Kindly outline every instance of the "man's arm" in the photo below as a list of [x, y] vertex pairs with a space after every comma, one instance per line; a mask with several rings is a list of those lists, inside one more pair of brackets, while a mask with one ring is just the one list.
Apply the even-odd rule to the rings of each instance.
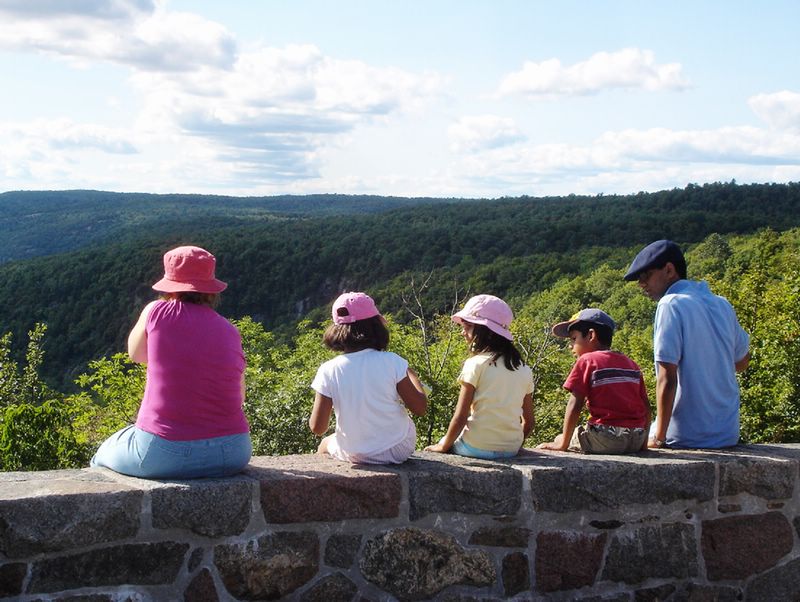
[[678, 378], [677, 377], [677, 365], [664, 362], [657, 362], [658, 367], [658, 371], [656, 391], [656, 404], [657, 408], [656, 427], [653, 435], [648, 442], [648, 447], [662, 447], [667, 435], [667, 431], [671, 417], [677, 389]]
[[747, 369], [749, 365], [750, 358], [750, 354], [748, 352], [743, 358], [735, 362], [735, 368], [736, 372], [741, 372]]

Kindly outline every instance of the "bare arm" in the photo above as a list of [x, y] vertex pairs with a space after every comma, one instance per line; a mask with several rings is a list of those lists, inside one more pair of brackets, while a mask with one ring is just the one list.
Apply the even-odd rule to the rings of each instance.
[[141, 313], [136, 323], [130, 332], [128, 338], [128, 354], [133, 361], [137, 363], [147, 363], [147, 333], [146, 331], [147, 319], [152, 308], [157, 301], [154, 301], [147, 304]]
[[470, 412], [475, 390], [473, 385], [466, 383], [462, 383], [460, 393], [454, 413], [449, 425], [447, 433], [440, 443], [426, 447], [424, 451], [430, 451], [442, 453], [448, 452], [466, 425]]
[[523, 434], [524, 438], [527, 438], [533, 430], [535, 426], [534, 403], [533, 405], [532, 394], [529, 393], [524, 396], [522, 404], [522, 420]]
[[656, 404], [657, 408], [656, 425], [653, 438], [649, 439], [648, 447], [660, 447], [655, 441], [656, 439], [663, 442], [666, 438], [667, 431], [671, 418], [677, 387], [678, 380], [677, 375], [677, 365], [664, 362], [658, 362], [658, 373], [656, 391]]
[[573, 433], [579, 421], [581, 412], [585, 401], [585, 396], [571, 393], [568, 402], [565, 412], [561, 435], [557, 436], [553, 442], [540, 444], [537, 448], [558, 451], [566, 451], [572, 438]]
[[422, 385], [418, 377], [414, 371], [409, 368], [407, 372], [407, 376], [396, 385], [397, 391], [407, 408], [414, 414], [418, 416], [424, 415], [427, 409], [427, 398]]
[[741, 372], [747, 369], [749, 365], [750, 358], [750, 354], [748, 352], [743, 358], [735, 362], [735, 368], [736, 372]]
[[328, 429], [333, 406], [331, 398], [316, 391], [314, 403], [311, 415], [309, 419], [309, 427], [314, 434], [322, 437]]

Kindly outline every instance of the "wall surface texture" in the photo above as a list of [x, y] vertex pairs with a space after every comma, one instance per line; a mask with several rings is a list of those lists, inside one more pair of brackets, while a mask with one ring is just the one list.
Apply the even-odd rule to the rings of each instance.
[[0, 473], [0, 600], [90, 602], [149, 600], [215, 601], [281, 599], [334, 602], [340, 600], [473, 600], [778, 601], [800, 599], [800, 492], [798, 488], [799, 445], [759, 445], [714, 452], [662, 450], [626, 457], [527, 452], [511, 460], [492, 462], [419, 452], [401, 467], [355, 467], [317, 456], [255, 457], [244, 475], [222, 480], [144, 481], [97, 469], [28, 473]]

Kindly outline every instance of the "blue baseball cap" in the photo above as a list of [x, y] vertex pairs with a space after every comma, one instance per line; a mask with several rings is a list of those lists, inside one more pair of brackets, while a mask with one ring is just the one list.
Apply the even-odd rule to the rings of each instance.
[[669, 240], [659, 240], [649, 244], [645, 247], [637, 254], [624, 277], [624, 280], [629, 281], [637, 280], [640, 274], [652, 268], [659, 267], [663, 267], [666, 263], [670, 262], [676, 265], [681, 263], [685, 266], [685, 260], [682, 252], [676, 243]]
[[558, 337], [569, 338], [569, 329], [579, 322], [586, 322], [605, 326], [610, 328], [612, 332], [616, 329], [616, 325], [614, 321], [608, 314], [601, 310], [596, 308], [587, 308], [576, 313], [568, 320], [557, 324], [552, 327], [552, 334]]

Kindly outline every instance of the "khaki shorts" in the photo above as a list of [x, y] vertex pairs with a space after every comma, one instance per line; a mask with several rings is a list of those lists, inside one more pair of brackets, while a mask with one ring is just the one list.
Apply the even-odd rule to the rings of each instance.
[[585, 426], [578, 426], [574, 432], [568, 448], [572, 451], [594, 454], [616, 454], [635, 453], [641, 450], [647, 439], [647, 431], [643, 428], [631, 428], [594, 424], [589, 423]]

